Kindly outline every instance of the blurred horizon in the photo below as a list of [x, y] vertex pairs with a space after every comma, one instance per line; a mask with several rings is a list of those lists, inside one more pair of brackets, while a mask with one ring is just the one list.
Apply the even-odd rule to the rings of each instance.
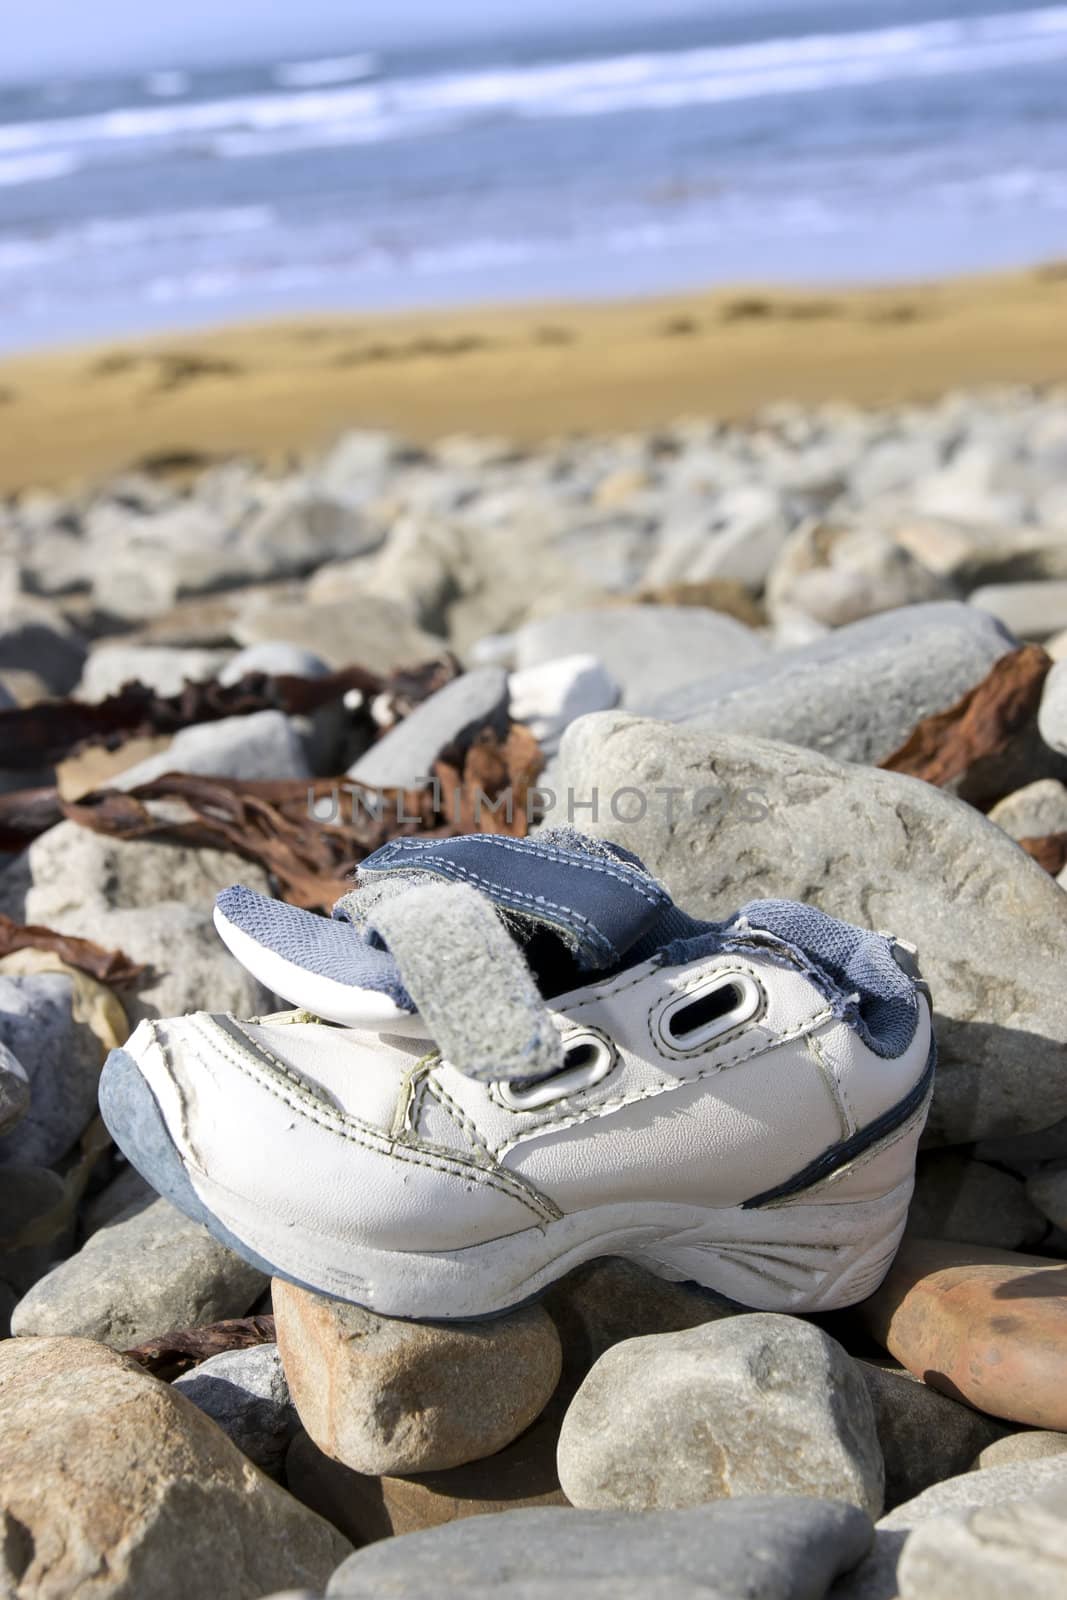
[[[518, 19], [498, 1], [456, 3], [445, 28], [430, 0], [395, 0], [388, 14], [340, 23], [341, 0], [307, 0], [299, 19], [280, 18], [267, 0], [233, 0], [224, 10], [193, 0], [178, 19], [147, 17], [128, 0], [103, 0], [87, 14], [65, 0], [42, 0], [5, 45], [5, 70], [38, 48], [82, 53], [82, 73], [40, 71], [0, 88], [0, 348], [311, 309], [368, 310], [485, 302], [636, 295], [730, 282], [883, 282], [1018, 266], [1067, 254], [1067, 6], [1018, 0], [665, 0], [588, 0], [576, 23], [560, 0], [533, 0]], [[75, 19], [65, 37], [55, 26], [61, 13]], [[165, 43], [177, 26], [185, 53]], [[154, 39], [152, 65], [137, 54]]]
[[[573, 0], [528, 0], [520, 13], [500, 0], [455, 0], [444, 14], [437, 0], [393, 0], [387, 11], [352, 17], [350, 0], [303, 0], [298, 19], [283, 14], [271, 0], [227, 0], [224, 9], [212, 0], [186, 0], [180, 16], [146, 15], [138, 0], [97, 0], [89, 13], [74, 0], [39, 0], [32, 13], [22, 14], [0, 60], [0, 84], [24, 83], [54, 74], [93, 78], [118, 71], [202, 67], [224, 55], [231, 65], [254, 66], [272, 62], [283, 52], [297, 61], [358, 50], [381, 50], [477, 39], [487, 41], [534, 36], [559, 29], [596, 34], [643, 23], [674, 22], [759, 9], [787, 11], [804, 0], [583, 0], [583, 15], [575, 18]], [[244, 47], [249, 24], [255, 25], [255, 41]], [[842, 0], [843, 5], [862, 6], [865, 0]]]

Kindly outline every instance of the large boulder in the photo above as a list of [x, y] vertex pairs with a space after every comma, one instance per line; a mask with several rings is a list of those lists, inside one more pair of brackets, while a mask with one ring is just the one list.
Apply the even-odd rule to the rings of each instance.
[[954, 1143], [1039, 1130], [1067, 1115], [1067, 999], [1061, 978], [1067, 958], [1067, 902], [1061, 888], [1000, 830], [971, 808], [917, 779], [837, 761], [783, 744], [666, 725], [610, 712], [583, 718], [566, 732], [560, 749], [558, 795], [571, 797], [580, 827], [633, 849], [689, 913], [721, 918], [752, 898], [781, 897], [805, 901], [849, 922], [892, 932], [914, 943], [933, 995], [940, 1063], [929, 1127], [932, 1142]]
[[259, 1472], [195, 1406], [124, 1358], [93, 1341], [78, 1339], [10, 1340], [0, 1345], [0, 1423], [4, 1444], [0, 1459], [0, 1593], [18, 1600], [190, 1600], [191, 1596], [225, 1596], [227, 1600], [254, 1600], [279, 1584], [321, 1587], [352, 1547], [339, 1533]]

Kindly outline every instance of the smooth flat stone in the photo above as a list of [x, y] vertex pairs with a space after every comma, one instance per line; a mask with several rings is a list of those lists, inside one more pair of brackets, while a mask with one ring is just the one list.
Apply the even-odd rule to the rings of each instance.
[[1016, 646], [1013, 638], [1000, 623], [958, 602], [910, 605], [838, 628], [819, 638], [754, 662], [731, 660], [728, 670], [710, 678], [691, 671], [688, 685], [657, 696], [651, 685], [640, 698], [640, 709], [657, 718], [723, 734], [741, 734], [799, 745], [841, 760], [877, 764], [891, 756], [922, 718], [951, 706], [986, 676], [996, 660]]
[[652, 1582], [667, 1579], [684, 1595], [686, 1584], [705, 1587], [716, 1600], [822, 1600], [834, 1576], [852, 1569], [868, 1549], [871, 1537], [869, 1518], [856, 1507], [804, 1497], [760, 1496], [672, 1511], [635, 1513], [536, 1508], [462, 1520], [434, 1529], [372, 1544], [343, 1563], [327, 1586], [330, 1600], [401, 1600], [479, 1588], [510, 1597], [513, 1580], [554, 1584], [558, 1595], [582, 1594], [585, 1582], [610, 1580], [616, 1593], [637, 1600]]
[[1064, 1331], [1067, 1326], [1067, 1264], [987, 1247], [906, 1238], [882, 1287], [855, 1311], [866, 1330], [907, 1368], [935, 1388], [992, 1415], [1043, 1429], [1067, 1430], [1067, 1385], [1064, 1381]]

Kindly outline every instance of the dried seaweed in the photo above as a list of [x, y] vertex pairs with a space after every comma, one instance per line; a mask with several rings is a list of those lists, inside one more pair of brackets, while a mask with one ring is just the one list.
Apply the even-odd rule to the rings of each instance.
[[32, 770], [55, 764], [93, 743], [114, 749], [130, 738], [173, 734], [185, 727], [274, 708], [290, 715], [306, 715], [359, 689], [366, 703], [382, 692], [393, 693], [407, 709], [450, 680], [459, 671], [456, 659], [446, 652], [441, 658], [386, 678], [355, 665], [320, 678], [253, 673], [228, 686], [213, 680], [185, 683], [178, 695], [162, 696], [140, 682], [126, 683], [119, 692], [95, 704], [70, 698], [0, 711], [0, 765], [14, 770]]
[[983, 680], [949, 708], [922, 719], [902, 745], [881, 764], [884, 769], [915, 777], [941, 788], [959, 782], [984, 763], [1005, 757], [1016, 740], [1031, 731], [1040, 701], [1043, 684], [1053, 662], [1041, 646], [1026, 645], [1000, 658]]
[[[172, 773], [125, 791], [105, 788], [68, 801], [54, 789], [0, 796], [0, 847], [17, 850], [64, 817], [103, 835], [125, 840], [152, 839], [231, 851], [267, 869], [285, 899], [307, 908], [328, 910], [359, 861], [391, 839], [404, 834], [443, 835], [479, 831], [525, 836], [529, 823], [530, 791], [542, 764], [541, 750], [529, 730], [514, 724], [503, 741], [489, 726], [476, 734], [465, 751], [435, 765], [436, 784], [415, 791], [375, 790], [347, 778], [273, 781], [236, 779]], [[173, 804], [155, 809], [159, 802], [182, 802], [177, 816]]]
[[175, 1330], [122, 1352], [152, 1375], [169, 1382], [212, 1357], [228, 1351], [246, 1349], [276, 1341], [274, 1315], [266, 1314], [225, 1320], [198, 1327]]
[[112, 987], [122, 987], [136, 984], [146, 969], [132, 961], [120, 951], [106, 949], [90, 940], [60, 933], [43, 926], [19, 924], [0, 912], [0, 958], [28, 948], [52, 952], [68, 965], [86, 973], [95, 979]]
[[1058, 876], [1067, 864], [1067, 832], [1063, 831], [1047, 835], [1026, 837], [1019, 841], [1021, 848], [1051, 875]]

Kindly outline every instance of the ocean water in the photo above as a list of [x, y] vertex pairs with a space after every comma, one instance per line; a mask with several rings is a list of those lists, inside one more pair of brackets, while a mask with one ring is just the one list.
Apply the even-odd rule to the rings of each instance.
[[357, 21], [347, 53], [185, 70], [179, 61], [147, 74], [0, 85], [0, 345], [7, 347], [297, 309], [382, 308], [537, 297], [617, 295], [740, 281], [838, 282], [892, 280], [1031, 263], [1067, 254], [1067, 6], [965, 0], [755, 0], [747, 8], [714, 6], [683, 24], [376, 54], [361, 48]]

